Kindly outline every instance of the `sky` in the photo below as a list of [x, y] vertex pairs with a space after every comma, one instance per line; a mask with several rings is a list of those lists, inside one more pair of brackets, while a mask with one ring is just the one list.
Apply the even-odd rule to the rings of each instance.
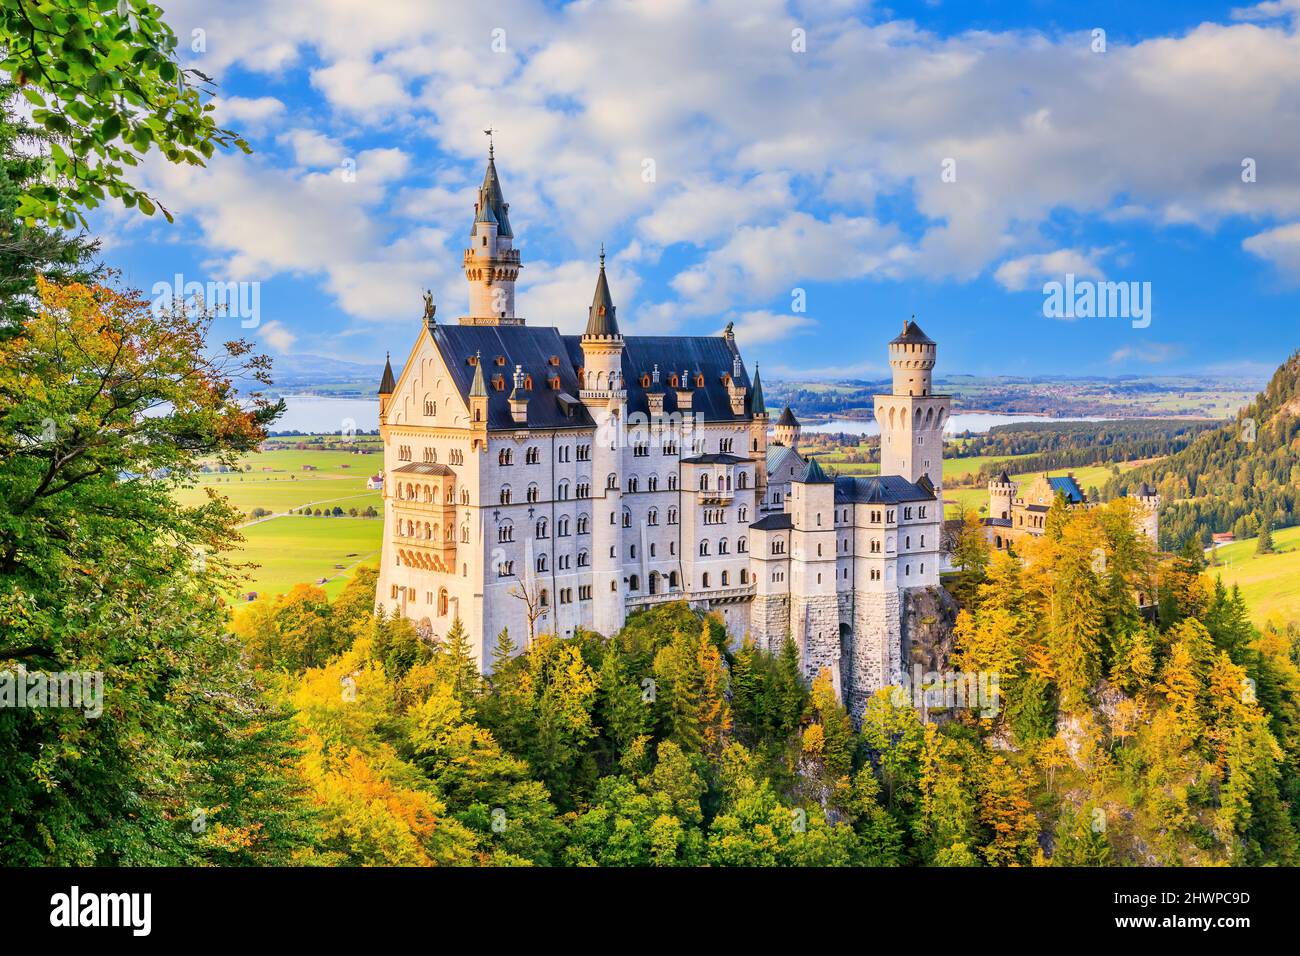
[[[714, 334], [733, 321], [743, 357], [771, 378], [874, 378], [885, 371], [885, 344], [911, 315], [939, 345], [938, 375], [1266, 375], [1300, 344], [1300, 0], [1237, 7], [1198, 3], [917, 2], [885, 5], [823, 0], [659, 0], [567, 3], [404, 0], [162, 0], [186, 64], [216, 79], [215, 116], [247, 137], [254, 153], [217, 154], [205, 167], [174, 168], [155, 156], [136, 172], [177, 221], [108, 208], [91, 220], [109, 262], [146, 293], [183, 282], [246, 282], [259, 307], [218, 321], [217, 335], [243, 334], [273, 356], [373, 362], [407, 355], [421, 321], [423, 288], [432, 289], [441, 321], [454, 321], [468, 304], [461, 261], [486, 160], [488, 127], [522, 262], [516, 309], [528, 323], [581, 332], [592, 297], [601, 242], [624, 334]], [[1049, 316], [1044, 287], [1073, 275], [1076, 289], [1095, 283], [1130, 283], [1146, 314]]]

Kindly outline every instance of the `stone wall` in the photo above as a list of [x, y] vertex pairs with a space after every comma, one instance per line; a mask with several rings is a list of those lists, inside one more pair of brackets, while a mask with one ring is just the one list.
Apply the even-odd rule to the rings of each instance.
[[785, 594], [779, 595], [756, 595], [750, 606], [750, 633], [756, 646], [774, 653], [778, 652], [791, 632], [790, 598]]
[[832, 595], [795, 596], [794, 615], [797, 631], [802, 637], [803, 660], [805, 676], [811, 681], [824, 669], [829, 670], [838, 679], [840, 668], [840, 636], [838, 602], [836, 596]]
[[848, 669], [846, 704], [850, 714], [856, 720], [861, 716], [867, 701], [878, 689], [898, 682], [901, 675], [900, 659], [901, 647], [898, 590], [890, 589], [882, 593], [858, 592], [853, 603], [853, 629], [852, 654]]

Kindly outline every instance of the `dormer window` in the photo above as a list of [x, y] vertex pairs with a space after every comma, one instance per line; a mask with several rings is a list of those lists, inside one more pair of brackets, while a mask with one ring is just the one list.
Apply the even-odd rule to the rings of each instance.
[[504, 355], [499, 355], [496, 357], [495, 364], [498, 366], [502, 366], [506, 365], [506, 359]]

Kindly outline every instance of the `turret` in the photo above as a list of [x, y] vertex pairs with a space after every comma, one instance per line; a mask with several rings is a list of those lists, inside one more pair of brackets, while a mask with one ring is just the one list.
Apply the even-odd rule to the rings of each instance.
[[1148, 537], [1152, 544], [1158, 547], [1158, 511], [1161, 499], [1156, 489], [1144, 481], [1139, 487], [1134, 496], [1142, 507], [1142, 515], [1139, 526], [1139, 530]]
[[776, 424], [775, 430], [774, 443], [792, 448], [796, 447], [800, 436], [801, 428], [790, 407], [786, 405]]
[[914, 320], [905, 321], [901, 334], [889, 342], [889, 360], [893, 373], [893, 395], [898, 395], [927, 396], [932, 394], [932, 373], [936, 360], [936, 343], [923, 332]]
[[378, 392], [380, 408], [380, 420], [384, 419], [388, 405], [395, 388], [395, 382], [390, 359], [390, 355], [386, 353], [386, 362]]
[[513, 235], [508, 216], [509, 205], [504, 200], [494, 161], [494, 150], [490, 144], [488, 164], [483, 182], [479, 189], [469, 246], [464, 253], [463, 261], [466, 278], [470, 285], [469, 314], [461, 323], [480, 325], [522, 325], [524, 321], [515, 315], [515, 284], [521, 265], [518, 250], [512, 248]]
[[758, 364], [756, 362], [750, 401], [750, 434], [751, 456], [758, 464], [755, 470], [756, 500], [760, 504], [766, 501], [768, 484], [767, 455], [767, 440], [768, 416], [764, 401]]
[[609, 635], [617, 631], [624, 622], [624, 584], [621, 571], [622, 542], [621, 457], [624, 442], [622, 411], [626, 398], [621, 372], [624, 341], [617, 324], [616, 313], [605, 270], [604, 251], [602, 246], [599, 272], [586, 329], [580, 341], [584, 359], [579, 397], [598, 426], [592, 446], [591, 470], [593, 489], [600, 489], [600, 498], [592, 502], [593, 624], [596, 631]]
[[481, 353], [476, 353], [473, 362], [475, 370], [469, 394], [471, 443], [471, 449], [487, 451], [488, 394], [482, 371]]
[[996, 519], [1010, 519], [1014, 499], [1016, 491], [1016, 486], [1004, 469], [996, 478], [990, 480], [988, 484], [989, 496], [989, 517]]

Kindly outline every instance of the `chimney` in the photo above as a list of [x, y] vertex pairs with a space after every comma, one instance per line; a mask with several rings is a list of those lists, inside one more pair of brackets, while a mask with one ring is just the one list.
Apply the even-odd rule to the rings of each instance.
[[660, 382], [660, 371], [656, 362], [653, 367], [650, 386], [645, 390], [649, 414], [653, 417], [661, 417], [664, 409], [664, 392]]

